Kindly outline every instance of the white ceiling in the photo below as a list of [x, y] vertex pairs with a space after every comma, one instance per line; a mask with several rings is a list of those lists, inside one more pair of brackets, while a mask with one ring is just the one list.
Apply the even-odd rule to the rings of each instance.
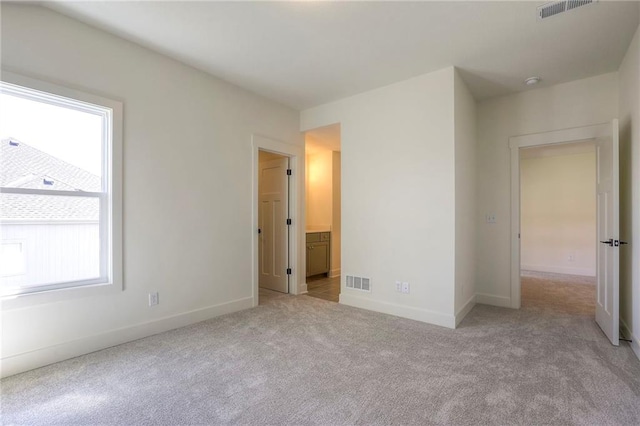
[[296, 109], [304, 109], [453, 65], [459, 68], [477, 100], [527, 89], [521, 82], [533, 74], [543, 78], [541, 85], [550, 85], [617, 70], [638, 24], [638, 3], [602, 1], [540, 21], [536, 20], [536, 6], [546, 1], [535, 2], [174, 2], [42, 2], [45, 6], [116, 34]]

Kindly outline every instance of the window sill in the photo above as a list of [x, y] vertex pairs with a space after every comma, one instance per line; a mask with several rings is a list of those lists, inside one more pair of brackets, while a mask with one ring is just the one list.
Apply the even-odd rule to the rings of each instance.
[[0, 301], [2, 311], [26, 308], [76, 299], [90, 297], [102, 296], [119, 293], [125, 290], [121, 282], [111, 282], [109, 283], [102, 283], [75, 287], [71, 287], [14, 295], [1, 296]]

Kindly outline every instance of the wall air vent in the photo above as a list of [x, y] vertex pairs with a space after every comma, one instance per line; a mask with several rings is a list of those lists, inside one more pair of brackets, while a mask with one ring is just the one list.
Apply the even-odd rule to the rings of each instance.
[[598, 2], [598, 0], [564, 0], [560, 1], [557, 1], [545, 4], [537, 8], [538, 18], [539, 20], [551, 17], [567, 11]]
[[346, 288], [363, 291], [370, 292], [371, 290], [371, 283], [370, 278], [366, 278], [348, 275], [346, 275]]
[[355, 277], [347, 275], [346, 278], [346, 287], [348, 288], [352, 288], [354, 287], [353, 278]]
[[568, 0], [567, 3], [567, 11], [579, 7], [591, 4], [598, 1], [599, 0]]
[[362, 290], [365, 291], [370, 291], [370, 279], [368, 278], [362, 278]]

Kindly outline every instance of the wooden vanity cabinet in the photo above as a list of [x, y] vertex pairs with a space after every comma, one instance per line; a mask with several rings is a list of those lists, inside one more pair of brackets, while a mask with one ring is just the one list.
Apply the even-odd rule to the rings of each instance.
[[330, 232], [312, 232], [306, 234], [306, 277], [320, 274], [328, 274], [330, 267]]

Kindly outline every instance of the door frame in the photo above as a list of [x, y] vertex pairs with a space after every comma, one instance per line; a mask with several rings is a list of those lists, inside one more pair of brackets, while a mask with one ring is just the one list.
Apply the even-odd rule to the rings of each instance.
[[292, 223], [289, 229], [288, 248], [290, 262], [289, 267], [293, 270], [289, 279], [289, 293], [294, 295], [306, 293], [304, 254], [301, 248], [305, 246], [303, 242], [305, 221], [304, 216], [304, 178], [305, 174], [304, 147], [295, 145], [257, 134], [252, 134], [252, 226], [250, 230], [252, 246], [252, 289], [253, 307], [258, 306], [259, 300], [259, 276], [258, 263], [259, 257], [258, 222], [259, 203], [258, 199], [259, 155], [260, 150], [275, 153], [289, 158], [289, 167], [292, 171], [289, 187], [289, 210]]
[[520, 148], [580, 142], [590, 142], [596, 139], [609, 136], [611, 132], [611, 122], [599, 124], [539, 133], [509, 137], [509, 144], [511, 155], [511, 230], [510, 234], [511, 242], [511, 294], [510, 307], [518, 310], [521, 305], [521, 288], [520, 229], [520, 223], [521, 219], [520, 210]]
[[[290, 167], [290, 157], [275, 154], [269, 151], [259, 150], [258, 200], [259, 204], [258, 217], [258, 256], [258, 274], [259, 288], [265, 288], [284, 293], [289, 294], [291, 276], [286, 273], [286, 268], [290, 268], [291, 263], [288, 237], [290, 233], [289, 225], [285, 225], [286, 219], [290, 217], [289, 195], [290, 177], [285, 173]], [[279, 187], [278, 196], [271, 192], [262, 192], [264, 174], [264, 170], [277, 168], [277, 173], [271, 177]], [[264, 204], [265, 200], [274, 201], [274, 196], [281, 201], [277, 212], [273, 209], [275, 205], [271, 204], [269, 209], [274, 219], [281, 215], [277, 221], [271, 220], [265, 221], [265, 215]], [[265, 274], [265, 255], [271, 251], [271, 261], [268, 268], [269, 272]], [[262, 154], [272, 155], [269, 160], [262, 161]], [[281, 262], [275, 262], [279, 258]]]

